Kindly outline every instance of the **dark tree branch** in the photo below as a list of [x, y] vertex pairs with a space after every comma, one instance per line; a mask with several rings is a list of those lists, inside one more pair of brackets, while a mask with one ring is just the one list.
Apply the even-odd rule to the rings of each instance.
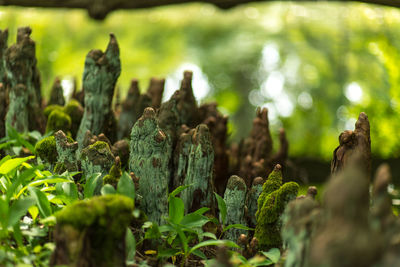
[[[197, 0], [199, 1], [191, 0], [0, 0], [0, 5], [7, 6], [39, 7], [50, 8], [76, 8], [87, 9], [91, 18], [103, 20], [109, 12], [119, 9], [138, 9], [155, 7], [176, 4], [180, 4], [194, 2], [198, 2], [209, 3], [223, 9], [226, 9], [234, 7], [238, 5], [253, 2], [271, 2], [277, 0]], [[394, 7], [400, 8], [400, 0], [293, 0], [299, 2], [333, 1], [340, 2], [359, 2]]]

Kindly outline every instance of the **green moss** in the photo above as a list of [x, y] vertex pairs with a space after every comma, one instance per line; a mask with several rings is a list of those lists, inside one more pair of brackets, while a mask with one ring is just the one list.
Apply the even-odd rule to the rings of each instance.
[[71, 120], [71, 132], [73, 136], [76, 136], [81, 120], [83, 116], [83, 112], [84, 112], [83, 108], [79, 102], [80, 101], [74, 100], [76, 99], [71, 99], [64, 108], [63, 111], [70, 116]]
[[109, 174], [103, 177], [103, 184], [109, 184], [116, 188], [116, 187], [121, 176], [122, 176], [121, 165], [120, 161], [116, 162], [118, 163], [114, 163], [114, 164], [111, 168]]
[[64, 107], [59, 105], [51, 105], [47, 106], [44, 110], [44, 114], [46, 117], [47, 118], [48, 118], [52, 111], [56, 110], [61, 111], [63, 111]]
[[36, 143], [35, 148], [35, 152], [41, 159], [46, 161], [52, 164], [56, 162], [57, 160], [57, 154], [55, 138], [54, 136], [50, 136], [43, 139]]
[[55, 109], [49, 115], [46, 127], [46, 133], [52, 131], [57, 132], [55, 131], [61, 130], [65, 132], [65, 133], [69, 132], [69, 130], [71, 126], [71, 120], [70, 116], [62, 111]]
[[94, 197], [86, 201], [80, 201], [66, 207], [56, 214], [57, 222], [60, 225], [70, 225], [80, 231], [90, 227], [107, 229], [107, 235], [114, 236], [119, 236], [123, 235], [132, 218], [132, 212], [134, 208], [134, 203], [132, 199], [121, 195], [114, 194], [112, 195], [107, 195]]
[[257, 223], [255, 232], [255, 236], [258, 240], [259, 244], [259, 248], [263, 250], [275, 247], [281, 247], [282, 243], [281, 236], [281, 220], [280, 218], [288, 202], [296, 197], [299, 187], [298, 183], [292, 182], [288, 182], [281, 186], [282, 182], [282, 175], [280, 170], [274, 170], [269, 176], [263, 187], [263, 191], [258, 200], [258, 207], [256, 215]]

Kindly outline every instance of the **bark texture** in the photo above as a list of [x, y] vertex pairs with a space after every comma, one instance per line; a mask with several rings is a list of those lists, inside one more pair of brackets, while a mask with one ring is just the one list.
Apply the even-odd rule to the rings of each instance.
[[112, 100], [116, 82], [120, 74], [121, 68], [118, 43], [114, 35], [110, 33], [110, 39], [106, 50], [104, 53], [100, 50], [91, 50], [87, 55], [85, 61], [85, 66], [83, 76], [83, 86], [85, 94], [84, 114], [78, 131], [77, 138], [78, 143], [81, 147], [85, 133], [88, 129], [94, 134], [98, 134], [103, 133], [109, 137], [112, 142], [116, 141], [116, 122], [112, 108]]

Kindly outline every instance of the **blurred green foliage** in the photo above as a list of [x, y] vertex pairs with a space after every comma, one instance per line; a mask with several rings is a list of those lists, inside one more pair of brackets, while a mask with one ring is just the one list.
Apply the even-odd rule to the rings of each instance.
[[247, 5], [226, 11], [219, 10], [209, 5], [194, 4], [135, 11], [116, 11], [101, 22], [90, 20], [84, 11], [74, 10], [54, 10], [19, 8], [0, 8], [0, 28], [10, 28], [9, 43], [14, 42], [17, 26], [31, 25], [33, 31], [32, 38], [36, 41], [38, 62], [42, 77], [44, 93], [48, 93], [53, 79], [58, 75], [64, 78], [75, 77], [79, 87], [86, 53], [93, 48], [105, 49], [109, 32], [115, 33], [120, 44], [121, 51], [122, 71], [118, 85], [124, 97], [131, 78], [138, 78], [144, 90], [151, 76], [166, 77], [167, 95], [177, 88], [182, 69], [187, 68], [194, 70], [194, 91], [201, 101], [218, 100], [221, 111], [232, 116], [230, 128], [234, 139], [238, 139], [246, 135], [250, 129], [256, 106], [268, 106], [272, 132], [276, 138], [279, 127], [286, 129], [290, 144], [290, 155], [321, 157], [330, 160], [333, 149], [337, 146], [339, 133], [345, 129], [352, 129], [359, 112], [366, 111], [371, 121], [372, 149], [374, 154], [383, 157], [396, 157], [400, 155], [400, 135], [395, 134], [396, 129], [400, 129], [400, 37], [400, 10], [364, 4], [321, 4], [266, 3]]

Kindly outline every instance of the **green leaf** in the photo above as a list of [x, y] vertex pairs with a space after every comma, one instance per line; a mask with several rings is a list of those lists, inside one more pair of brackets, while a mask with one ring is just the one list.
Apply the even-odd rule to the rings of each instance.
[[21, 198], [16, 200], [11, 206], [9, 212], [9, 219], [8, 226], [14, 226], [20, 220], [22, 216], [26, 215], [26, 214], [28, 210], [31, 206], [35, 205], [35, 199], [31, 197], [24, 197], [26, 198]]
[[273, 263], [277, 263], [279, 261], [281, 254], [280, 255], [280, 250], [277, 248], [273, 248], [271, 249], [267, 252], [261, 252], [265, 257], [269, 258], [272, 262]]
[[215, 196], [217, 200], [220, 217], [220, 221], [221, 220], [223, 225], [225, 225], [226, 221], [227, 209], [226, 204], [223, 198], [218, 195], [218, 194], [214, 192]]
[[36, 201], [36, 203], [39, 209], [39, 212], [42, 218], [45, 218], [51, 215], [53, 213], [52, 212], [49, 200], [48, 200], [46, 195], [37, 188], [35, 187], [29, 187], [28, 189]]
[[145, 233], [145, 239], [159, 239], [161, 236], [161, 231], [160, 233], [159, 228], [157, 224], [158, 223], [153, 222], [146, 222], [143, 226], [143, 228], [147, 228], [146, 232]]
[[78, 192], [77, 185], [74, 183], [70, 182], [66, 182], [64, 183], [60, 183], [56, 185], [56, 187], [59, 186], [61, 187], [63, 193], [69, 200], [71, 202], [78, 200]]
[[164, 248], [160, 247], [158, 250], [157, 257], [160, 258], [169, 258], [178, 254], [179, 254], [180, 250], [179, 249], [169, 248]]
[[16, 191], [19, 186], [25, 184], [25, 182], [31, 180], [35, 175], [36, 168], [31, 168], [25, 170], [17, 176], [17, 178], [13, 181], [12, 185], [8, 188], [7, 193], [7, 199], [11, 199], [11, 197], [17, 193]]
[[136, 253], [136, 241], [134, 236], [129, 228], [127, 228], [125, 240], [126, 244], [126, 253], [127, 257], [126, 260], [129, 261], [133, 261]]
[[205, 232], [201, 234], [203, 237], [208, 237], [212, 239], [217, 240], [217, 239], [216, 235], [210, 232]]
[[224, 227], [222, 232], [224, 232], [232, 228], [246, 230], [254, 231], [254, 228], [252, 228], [245, 226], [241, 224], [232, 224], [230, 225], [229, 225], [225, 227]]
[[204, 208], [201, 208], [193, 212], [195, 214], [200, 214], [201, 215], [210, 210], [210, 208], [206, 207], [202, 207]]
[[180, 222], [180, 224], [186, 226], [186, 227], [191, 228], [201, 227], [208, 222], [209, 222], [209, 218], [208, 218], [205, 216], [198, 214], [195, 213], [191, 213], [187, 215], [183, 217], [183, 218]]
[[170, 196], [169, 201], [169, 220], [174, 223], [177, 224], [181, 221], [184, 215], [184, 204], [182, 200], [182, 199], [176, 197]]
[[208, 259], [207, 258], [205, 254], [201, 251], [200, 250], [196, 250], [192, 252], [192, 254], [201, 258], [204, 260]]
[[169, 197], [174, 197], [182, 191], [187, 188], [191, 186], [192, 185], [184, 185], [186, 186], [181, 186], [177, 187], [174, 191], [169, 194]]
[[14, 128], [9, 125], [8, 124], [7, 130], [8, 128], [7, 133], [10, 138], [16, 140], [18, 144], [25, 147], [32, 153], [36, 152], [34, 146], [23, 138], [23, 134], [18, 133]]
[[115, 194], [116, 192], [116, 191], [113, 186], [109, 184], [105, 184], [101, 189], [101, 194], [104, 195], [111, 194]]
[[239, 248], [239, 246], [235, 243], [231, 241], [227, 240], [208, 240], [201, 242], [196, 245], [190, 249], [189, 254], [198, 249], [202, 247], [211, 246], [219, 246], [221, 245], [234, 248]]
[[85, 198], [89, 198], [93, 196], [96, 192], [98, 187], [102, 185], [101, 184], [102, 180], [100, 179], [101, 177], [101, 173], [94, 173], [87, 178], [86, 183], [84, 189], [84, 196]]
[[13, 158], [9, 155], [8, 155], [4, 157], [0, 160], [0, 166], [5, 162], [10, 159], [11, 159]]
[[0, 222], [2, 227], [0, 227], [0, 231], [2, 228], [3, 230], [8, 228], [9, 222], [9, 204], [4, 198], [0, 196]]
[[130, 176], [127, 172], [124, 172], [120, 178], [118, 183], [117, 186], [117, 192], [120, 194], [124, 195], [133, 199], [134, 201], [135, 199], [135, 186]]
[[21, 158], [17, 158], [9, 159], [3, 163], [0, 167], [0, 174], [6, 174], [18, 167], [23, 163], [29, 160], [34, 158], [34, 156], [29, 156], [27, 157]]

